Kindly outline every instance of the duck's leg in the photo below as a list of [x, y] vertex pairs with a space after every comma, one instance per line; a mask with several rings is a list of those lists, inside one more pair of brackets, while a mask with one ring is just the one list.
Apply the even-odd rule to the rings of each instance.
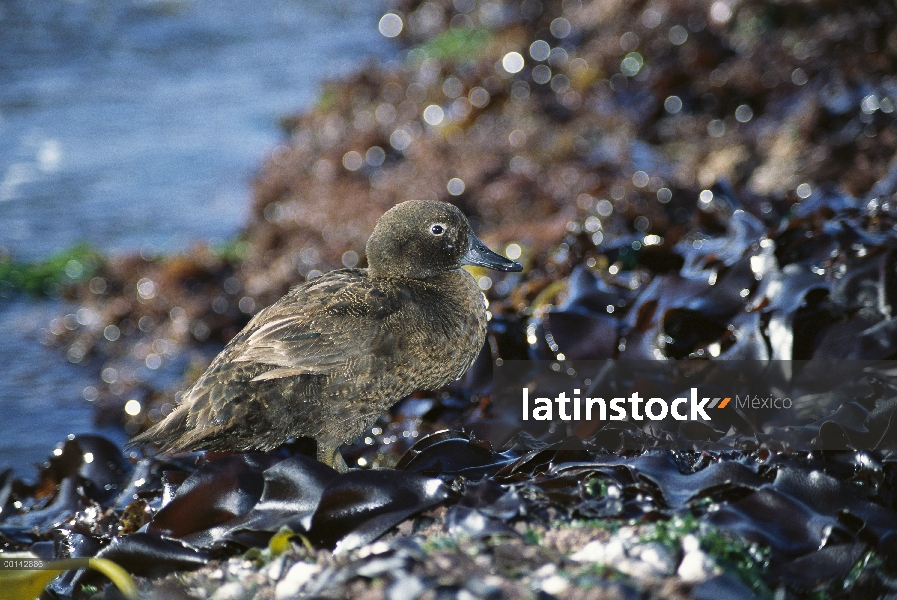
[[342, 442], [331, 438], [317, 439], [317, 460], [329, 466], [340, 473], [344, 473], [348, 472], [348, 467], [340, 452]]

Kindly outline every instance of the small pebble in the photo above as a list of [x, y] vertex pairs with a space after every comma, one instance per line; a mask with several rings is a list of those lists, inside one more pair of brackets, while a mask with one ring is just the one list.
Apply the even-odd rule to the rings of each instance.
[[269, 579], [273, 582], [277, 581], [282, 576], [285, 561], [285, 557], [281, 556], [273, 561], [270, 565], [267, 570], [267, 575]]
[[709, 577], [713, 572], [715, 568], [715, 561], [701, 550], [694, 550], [685, 554], [677, 570], [678, 576], [686, 583], [695, 583], [703, 581]]
[[659, 544], [649, 544], [640, 552], [639, 557], [642, 561], [649, 565], [658, 575], [663, 576], [672, 574], [676, 569], [676, 562], [674, 558], [666, 548]]
[[313, 576], [321, 570], [319, 566], [314, 564], [300, 562], [293, 565], [287, 573], [283, 580], [278, 583], [275, 589], [275, 598], [278, 600], [284, 600], [298, 594], [302, 587], [311, 580]]
[[223, 585], [215, 591], [215, 593], [211, 596], [211, 600], [240, 600], [245, 597], [245, 585], [239, 582], [231, 582]]
[[570, 556], [571, 559], [578, 562], [583, 562], [606, 563], [606, 553], [605, 544], [596, 540], [588, 543], [577, 552]]
[[558, 575], [553, 575], [544, 580], [541, 585], [541, 590], [546, 593], [554, 596], [561, 594], [569, 588], [569, 582], [564, 578]]
[[692, 552], [700, 549], [700, 541], [695, 535], [691, 534], [686, 534], [682, 539], [681, 543], [683, 551], [686, 553]]
[[386, 590], [386, 596], [387, 600], [416, 600], [427, 590], [426, 586], [422, 580], [414, 575], [400, 574]]

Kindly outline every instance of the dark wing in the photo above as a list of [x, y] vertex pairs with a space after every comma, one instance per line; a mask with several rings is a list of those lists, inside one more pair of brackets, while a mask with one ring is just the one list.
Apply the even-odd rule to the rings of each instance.
[[370, 286], [366, 277], [359, 276], [356, 271], [337, 271], [296, 289], [261, 314], [248, 326], [227, 357], [227, 361], [252, 363], [270, 367], [253, 379], [266, 380], [302, 374], [335, 374], [357, 371], [361, 364], [370, 362], [371, 357], [385, 354], [392, 342], [390, 331], [382, 326], [400, 307], [399, 299]]
[[262, 417], [269, 408], [269, 396], [280, 379], [288, 386], [288, 379], [305, 375], [326, 381], [328, 391], [384, 366], [382, 362], [392, 356], [395, 340], [387, 323], [400, 309], [402, 300], [394, 294], [387, 294], [372, 286], [364, 270], [346, 269], [332, 272], [295, 288], [273, 305], [260, 312], [227, 346], [184, 397], [179, 408], [155, 428], [134, 439], [136, 443], [153, 440], [165, 442], [167, 449], [174, 450], [215, 447], [210, 442], [226, 436], [233, 422]]

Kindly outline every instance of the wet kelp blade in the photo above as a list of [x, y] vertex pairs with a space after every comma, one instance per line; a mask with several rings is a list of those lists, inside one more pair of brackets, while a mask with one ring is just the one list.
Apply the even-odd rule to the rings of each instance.
[[[215, 459], [205, 464], [183, 481], [171, 502], [159, 511], [144, 534], [121, 537], [115, 551], [128, 557], [127, 562], [143, 555], [152, 562], [182, 559], [182, 553], [168, 543], [158, 548], [149, 544], [150, 538], [135, 539], [143, 535], [176, 538], [190, 546], [185, 557], [189, 563], [207, 558], [205, 554], [195, 555], [195, 548], [216, 549], [229, 542], [246, 547], [263, 547], [274, 534], [286, 527], [292, 531], [305, 532], [314, 544], [342, 550], [354, 548], [372, 541], [410, 516], [442, 503], [452, 495], [440, 480], [414, 473], [384, 469], [372, 471], [354, 471], [341, 475], [313, 459], [299, 455], [287, 458], [273, 455], [232, 455]], [[112, 546], [103, 551], [113, 552]]]
[[372, 541], [410, 516], [441, 504], [451, 497], [451, 491], [441, 480], [413, 473], [383, 469], [366, 471], [351, 471], [336, 478], [325, 489], [320, 505], [313, 518], [309, 538], [314, 543], [343, 552], [359, 547]]
[[492, 475], [519, 456], [519, 450], [513, 446], [503, 453], [494, 451], [491, 443], [485, 440], [478, 440], [466, 432], [458, 430], [443, 430], [421, 437], [396, 464], [397, 469], [434, 476], [449, 478], [463, 476], [469, 479], [478, 479], [485, 475]]
[[280, 461], [282, 457], [259, 454], [237, 454], [220, 457], [204, 464], [186, 479], [181, 484], [171, 502], [157, 513], [147, 529], [149, 533], [179, 538], [198, 532], [202, 532], [249, 512], [260, 500], [265, 487], [264, 470]]

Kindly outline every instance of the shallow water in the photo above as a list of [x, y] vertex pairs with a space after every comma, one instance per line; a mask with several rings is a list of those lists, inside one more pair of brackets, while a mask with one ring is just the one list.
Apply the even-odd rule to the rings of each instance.
[[0, 470], [8, 466], [15, 466], [21, 475], [34, 475], [27, 466], [44, 461], [52, 452], [56, 443], [64, 440], [68, 434], [97, 433], [123, 443], [127, 436], [120, 430], [107, 428], [101, 429], [94, 425], [91, 407], [83, 398], [83, 389], [91, 383], [88, 370], [64, 362], [58, 350], [41, 345], [42, 332], [52, 318], [64, 310], [62, 304], [54, 301], [32, 301], [19, 300], [0, 302], [0, 361], [4, 365], [0, 384]]
[[[135, 0], [116, 2], [97, 0], [8, 0], [0, 4], [0, 249], [23, 259], [41, 258], [84, 240], [110, 252], [169, 251], [188, 246], [194, 240], [228, 239], [240, 229], [247, 205], [252, 174], [279, 139], [278, 118], [312, 105], [322, 80], [362, 66], [369, 56], [388, 58], [396, 52], [376, 30], [382, 4], [341, 0], [323, 3], [312, 0], [218, 0], [211, 2]], [[64, 309], [58, 302], [0, 299], [0, 358], [5, 366], [0, 383], [0, 466], [15, 465], [25, 475], [29, 463], [40, 461], [68, 434], [93, 431], [91, 406], [81, 397], [89, 372], [64, 362], [60, 352], [40, 345], [40, 330]]]
[[218, 0], [211, 2], [132, 0], [123, 2], [50, 0], [9, 0], [0, 4], [0, 223], [0, 243], [23, 259], [46, 255], [84, 239], [109, 251], [127, 251], [146, 245], [167, 250], [188, 245], [191, 240], [232, 237], [243, 220], [250, 177], [279, 137], [277, 119], [313, 103], [321, 80], [362, 65], [369, 54], [384, 57], [394, 51], [376, 30], [381, 4], [344, 0], [324, 3], [311, 0]]

